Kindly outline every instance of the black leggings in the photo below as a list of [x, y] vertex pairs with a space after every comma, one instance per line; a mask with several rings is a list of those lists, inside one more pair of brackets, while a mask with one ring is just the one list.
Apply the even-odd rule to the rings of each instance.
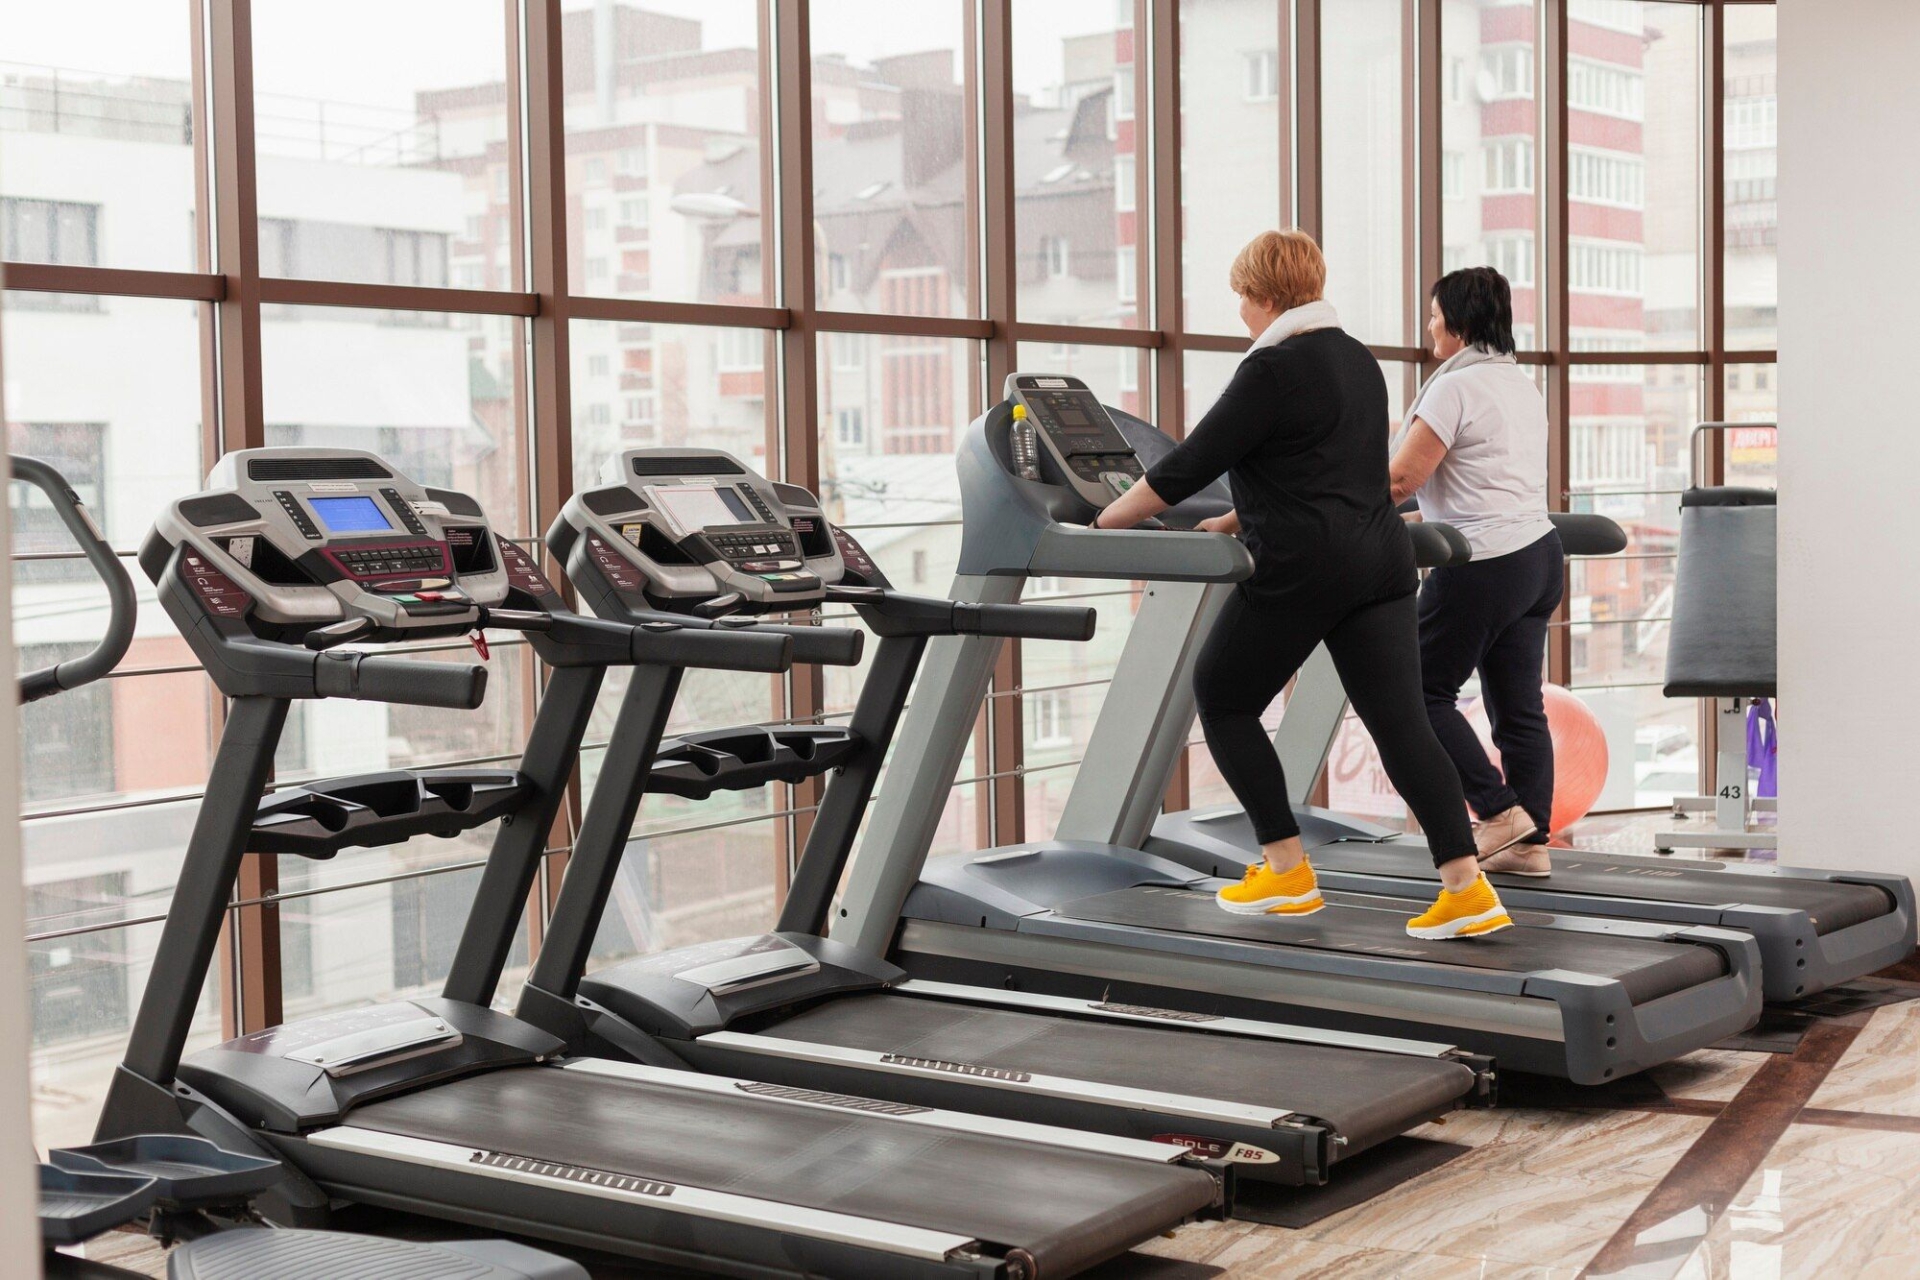
[[1422, 705], [1415, 599], [1413, 594], [1340, 611], [1262, 610], [1237, 591], [1231, 595], [1198, 657], [1193, 682], [1200, 720], [1215, 763], [1252, 820], [1255, 837], [1263, 844], [1299, 835], [1278, 757], [1260, 717], [1320, 642], [1325, 642], [1354, 708], [1378, 748], [1385, 771], [1427, 834], [1435, 865], [1476, 853], [1460, 780], [1429, 723]]
[[[1428, 718], [1456, 768], [1471, 807], [1483, 820], [1520, 805], [1539, 828], [1529, 842], [1547, 842], [1554, 787], [1554, 761], [1543, 695], [1543, 663], [1549, 622], [1562, 597], [1566, 567], [1559, 533], [1550, 532], [1525, 548], [1490, 559], [1432, 571], [1418, 596], [1421, 665]], [[1457, 706], [1459, 690], [1476, 669], [1502, 767], [1496, 767]]]

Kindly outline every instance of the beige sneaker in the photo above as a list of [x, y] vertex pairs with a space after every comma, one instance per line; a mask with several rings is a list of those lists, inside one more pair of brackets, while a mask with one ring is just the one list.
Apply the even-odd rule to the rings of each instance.
[[1517, 805], [1504, 812], [1473, 824], [1478, 857], [1483, 861], [1536, 833], [1537, 826], [1524, 809]]
[[1489, 874], [1506, 874], [1534, 878], [1545, 878], [1551, 875], [1550, 857], [1547, 845], [1518, 844], [1482, 857], [1479, 862], [1482, 871]]

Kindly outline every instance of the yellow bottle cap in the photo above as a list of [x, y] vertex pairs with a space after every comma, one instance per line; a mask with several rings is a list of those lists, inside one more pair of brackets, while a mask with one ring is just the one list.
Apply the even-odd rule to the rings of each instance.
[[1015, 421], [1024, 420], [1027, 416], [1027, 409], [1025, 405], [1017, 403], [1012, 408], [1012, 417]]

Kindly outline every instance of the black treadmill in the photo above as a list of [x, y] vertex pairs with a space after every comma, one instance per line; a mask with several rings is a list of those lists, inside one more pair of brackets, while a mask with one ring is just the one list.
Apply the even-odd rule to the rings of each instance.
[[1252, 571], [1250, 554], [1237, 539], [1193, 528], [1231, 505], [1222, 483], [1137, 530], [1092, 531], [1086, 522], [1174, 445], [1152, 425], [1101, 404], [1077, 378], [1020, 372], [1008, 378], [1007, 399], [968, 426], [957, 457], [964, 529], [954, 600], [980, 605], [1017, 601], [1029, 577], [1097, 578], [1142, 584], [1132, 627], [1053, 838], [929, 860], [933, 829], [997, 657], [998, 641], [985, 635], [936, 640], [871, 819], [850, 867], [832, 937], [866, 954], [887, 956], [917, 978], [1081, 998], [1093, 995], [1217, 1016], [1264, 1018], [1385, 1035], [1435, 1038], [1495, 1057], [1503, 1067], [1591, 1082], [1614, 1079], [1710, 1044], [1751, 1026], [1761, 1010], [1758, 953], [1753, 938], [1726, 929], [1519, 912], [1516, 927], [1478, 940], [1419, 940], [1405, 934], [1406, 902], [1326, 886], [1327, 909], [1305, 918], [1231, 915], [1213, 904], [1218, 878], [1142, 850], [1193, 716], [1191, 666], [1227, 593]]
[[[38, 1166], [41, 1273], [50, 1280], [142, 1280], [144, 1274], [68, 1252], [111, 1230], [144, 1225], [150, 1236], [176, 1243], [167, 1255], [168, 1280], [214, 1280], [218, 1277], [352, 1274], [374, 1280], [587, 1280], [586, 1272], [574, 1263], [513, 1242], [486, 1240], [434, 1244], [331, 1232], [253, 1230], [252, 1201], [279, 1185], [288, 1172], [278, 1159], [223, 1149], [205, 1138], [149, 1133], [82, 1147], [52, 1149]], [[107, 676], [125, 655], [136, 631], [138, 602], [128, 570], [63, 475], [40, 459], [16, 455], [8, 458], [10, 478], [33, 487], [61, 522], [106, 590], [107, 627], [89, 652], [18, 677], [18, 699], [24, 705], [77, 689]]]
[[[1491, 1063], [1442, 1043], [1345, 1033], [1244, 1018], [1196, 1016], [1151, 1003], [1051, 997], [984, 984], [909, 981], [897, 967], [824, 937], [831, 900], [928, 642], [957, 634], [1085, 640], [1094, 622], [1087, 608], [962, 604], [895, 593], [854, 538], [830, 522], [811, 493], [763, 479], [737, 458], [707, 449], [632, 450], [609, 460], [601, 486], [575, 495], [549, 535], [549, 546], [593, 611], [624, 622], [665, 611], [739, 611], [746, 619], [827, 602], [851, 606], [880, 640], [849, 725], [743, 726], [660, 741], [665, 709], [627, 697], [580, 826], [544, 944], [515, 1011], [581, 1053], [751, 1077], [779, 1087], [834, 1090], [978, 1113], [982, 1125], [1048, 1121], [1131, 1138], [1169, 1140], [1232, 1164], [1238, 1176], [1317, 1185], [1344, 1159], [1457, 1107], [1492, 1103]], [[632, 959], [583, 974], [589, 948], [645, 792], [691, 797], [831, 775], [775, 931]]]
[[[1492, 876], [1508, 906], [1620, 919], [1721, 927], [1750, 934], [1760, 948], [1765, 999], [1773, 1003], [1798, 1000], [1896, 963], [1912, 953], [1917, 938], [1913, 883], [1905, 876], [1740, 862], [1554, 849], [1550, 877]], [[1746, 597], [1772, 593], [1772, 525], [1758, 548], [1740, 541], [1741, 527], [1712, 516], [1745, 516], [1745, 505], [1767, 495], [1743, 490], [1695, 490], [1683, 505], [1682, 555], [1668, 696], [1722, 698], [1754, 686], [1721, 684], [1729, 655], [1772, 654], [1773, 610], [1753, 608]], [[1432, 898], [1437, 881], [1423, 836], [1400, 834], [1361, 819], [1303, 805], [1322, 772], [1347, 704], [1337, 673], [1322, 648], [1303, 671], [1273, 740], [1286, 766], [1304, 838], [1324, 886], [1420, 903]], [[1235, 877], [1257, 848], [1250, 822], [1238, 805], [1158, 815], [1143, 849], [1209, 876]], [[1626, 549], [1626, 536], [1613, 521], [1589, 513], [1555, 513], [1552, 517], [1569, 557], [1608, 556]], [[1720, 728], [1733, 753], [1728, 769], [1745, 771], [1739, 714]], [[1727, 506], [1716, 511], [1701, 495], [1733, 495]], [[1163, 728], [1184, 740], [1191, 724], [1179, 721]], [[1728, 635], [1735, 623], [1749, 629], [1738, 641]]]
[[[672, 1264], [764, 1275], [1018, 1279], [1072, 1273], [1219, 1205], [1221, 1181], [1182, 1148], [1034, 1126], [998, 1132], [971, 1116], [639, 1065], [567, 1060], [561, 1040], [460, 993], [504, 964], [607, 667], [624, 664], [662, 706], [684, 667], [779, 673], [799, 654], [844, 659], [860, 640], [853, 632], [736, 631], [695, 618], [607, 622], [573, 615], [525, 552], [496, 533], [471, 496], [421, 486], [372, 453], [328, 449], [264, 449], [225, 455], [202, 492], [169, 505], [140, 552], [164, 606], [231, 706], [124, 1062], [111, 1083], [97, 1137], [180, 1132], [285, 1161], [289, 1177], [261, 1207], [281, 1226], [323, 1226], [333, 1203], [358, 1202]], [[184, 1043], [244, 853], [328, 858], [340, 849], [464, 831], [499, 823], [449, 994], [340, 1011], [250, 1033], [182, 1059]], [[552, 673], [518, 769], [401, 770], [262, 792], [292, 700], [331, 697], [468, 711], [483, 703], [487, 667], [412, 656], [392, 645], [459, 636], [487, 627], [522, 632]]]

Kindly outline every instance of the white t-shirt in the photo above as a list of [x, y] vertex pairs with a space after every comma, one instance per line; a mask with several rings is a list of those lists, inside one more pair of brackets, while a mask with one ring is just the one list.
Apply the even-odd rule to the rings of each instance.
[[1547, 512], [1549, 422], [1543, 396], [1520, 366], [1503, 361], [1485, 361], [1443, 373], [1426, 389], [1417, 412], [1449, 450], [1417, 496], [1422, 518], [1453, 525], [1469, 540], [1476, 560], [1498, 557], [1526, 547], [1553, 530]]

